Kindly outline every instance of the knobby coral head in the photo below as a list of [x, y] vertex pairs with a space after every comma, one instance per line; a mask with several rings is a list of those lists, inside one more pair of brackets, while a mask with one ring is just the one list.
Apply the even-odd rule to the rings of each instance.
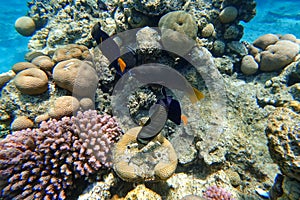
[[39, 129], [28, 129], [15, 132], [8, 136], [0, 142], [0, 187], [1, 191], [0, 196], [5, 199], [66, 199], [71, 193], [76, 186], [76, 181], [81, 180], [91, 180], [93, 175], [99, 170], [105, 167], [111, 167], [110, 150], [121, 134], [121, 130], [114, 119], [107, 115], [98, 115], [96, 111], [88, 110], [90, 111], [80, 112], [75, 117], [65, 117], [60, 120], [52, 119], [46, 122], [42, 122]]

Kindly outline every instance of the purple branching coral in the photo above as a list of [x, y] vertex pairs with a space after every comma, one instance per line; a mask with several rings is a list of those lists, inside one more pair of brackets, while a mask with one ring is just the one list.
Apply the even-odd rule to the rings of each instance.
[[207, 188], [203, 195], [204, 198], [208, 200], [235, 200], [232, 196], [231, 198], [231, 194], [223, 188], [221, 187], [213, 186], [211, 186]]
[[121, 131], [114, 118], [106, 115], [98, 115], [95, 111], [91, 111], [79, 112], [76, 117], [65, 117], [60, 120], [52, 119], [46, 122], [42, 122], [39, 129], [28, 129], [15, 132], [8, 136], [0, 142], [0, 198], [7, 199], [23, 200], [40, 199], [48, 200], [53, 199], [65, 199], [76, 186], [75, 180], [87, 180], [97, 173], [98, 170], [104, 167], [111, 167], [111, 152], [112, 146], [119, 138]]

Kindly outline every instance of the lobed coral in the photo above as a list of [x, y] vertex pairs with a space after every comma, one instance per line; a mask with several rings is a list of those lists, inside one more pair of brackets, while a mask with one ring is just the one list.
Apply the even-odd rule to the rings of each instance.
[[28, 129], [15, 132], [8, 136], [0, 142], [0, 187], [1, 191], [0, 196], [5, 199], [25, 200], [34, 199], [66, 199], [71, 193], [76, 186], [75, 182], [79, 180], [85, 180], [90, 179], [96, 174], [98, 170], [104, 167], [111, 167], [110, 156], [110, 150], [115, 142], [121, 134], [121, 131], [114, 119], [106, 115], [99, 115], [93, 110], [83, 112], [79, 112], [77, 116], [73, 117], [65, 117], [60, 120], [52, 119], [46, 122], [42, 122], [39, 129]]

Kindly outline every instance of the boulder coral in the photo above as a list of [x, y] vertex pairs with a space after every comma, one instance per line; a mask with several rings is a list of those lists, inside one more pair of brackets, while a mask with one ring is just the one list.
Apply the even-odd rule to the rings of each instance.
[[265, 34], [265, 35], [258, 37], [253, 43], [254, 46], [259, 48], [263, 50], [268, 46], [276, 43], [279, 39], [279, 37], [277, 35], [273, 34]]
[[15, 23], [15, 28], [17, 31], [19, 33], [24, 36], [30, 36], [35, 32], [36, 28], [34, 20], [31, 17], [25, 16], [18, 18]]
[[10, 70], [10, 71], [0, 74], [0, 88], [1, 88], [8, 82], [14, 78], [16, 74], [15, 73], [14, 71]]
[[11, 125], [11, 129], [14, 131], [16, 131], [28, 128], [32, 128], [34, 125], [33, 121], [26, 116], [20, 116], [18, 117], [13, 121]]
[[131, 182], [141, 181], [160, 180], [165, 180], [169, 178], [175, 171], [178, 163], [176, 153], [171, 143], [164, 137], [160, 134], [143, 148], [139, 149], [136, 138], [142, 127], [136, 127], [127, 131], [116, 145], [113, 153], [113, 157], [114, 169], [120, 178], [126, 181]]
[[78, 59], [71, 59], [64, 61], [60, 62], [54, 67], [53, 72], [53, 79], [58, 86], [71, 92], [75, 95], [79, 97], [88, 97], [92, 98], [94, 97], [98, 82], [98, 77], [96, 72], [94, 68], [85, 62], [82, 61]]
[[39, 67], [29, 62], [19, 62], [17, 63], [16, 63], [12, 66], [12, 70], [16, 73], [18, 73], [23, 70], [31, 68], [37, 68]]
[[247, 55], [243, 57], [241, 65], [241, 71], [246, 75], [251, 75], [255, 74], [258, 70], [259, 67], [254, 58], [252, 55]]
[[89, 51], [87, 47], [83, 45], [71, 44], [66, 45], [66, 46], [56, 49], [53, 56], [53, 61], [58, 62], [68, 60], [73, 58], [80, 59], [85, 59], [90, 55]]
[[37, 56], [39, 57], [35, 57], [31, 62], [33, 64], [37, 66], [44, 71], [52, 71], [53, 65], [54, 67], [54, 62], [52, 61], [50, 57], [46, 56]]
[[55, 100], [54, 104], [50, 110], [49, 112], [49, 116], [53, 118], [59, 119], [65, 116], [70, 116], [74, 114], [78, 111], [80, 106], [79, 102], [75, 97], [69, 96], [61, 96]]
[[28, 129], [15, 132], [9, 135], [4, 139], [0, 141], [0, 198], [7, 199], [21, 200], [40, 199], [65, 199], [70, 198], [78, 181], [81, 185], [87, 180], [92, 180], [92, 178], [97, 172], [105, 167], [111, 167], [108, 157], [113, 144], [117, 141], [121, 133], [120, 129], [114, 119], [106, 115], [98, 115], [96, 111], [90, 110], [73, 117], [65, 117], [60, 120], [52, 119], [46, 122], [42, 122], [38, 129]]
[[275, 71], [281, 69], [289, 64], [294, 61], [294, 59], [299, 52], [299, 45], [290, 41], [286, 40], [279, 40], [279, 41], [272, 45], [267, 46], [265, 50], [260, 53], [260, 70], [265, 71]]
[[296, 180], [300, 182], [300, 154], [299, 156], [300, 148], [299, 137], [300, 123], [300, 116], [294, 112], [287, 108], [281, 108], [276, 109], [269, 117], [267, 127], [265, 131], [268, 139], [268, 143], [269, 151], [274, 162], [278, 164], [280, 169], [283, 174]]
[[39, 69], [35, 68], [29, 68], [18, 73], [14, 79], [14, 82], [17, 88], [21, 93], [31, 95], [36, 95], [44, 93], [47, 90], [48, 86], [48, 78], [46, 74], [46, 73]]
[[232, 22], [237, 18], [238, 14], [238, 9], [233, 6], [230, 6], [226, 7], [220, 12], [219, 17], [220, 21], [225, 24], [228, 23]]
[[198, 28], [193, 16], [188, 13], [184, 11], [175, 11], [168, 13], [161, 18], [158, 25], [161, 30], [162, 36], [162, 43], [166, 50], [169, 50], [175, 52], [180, 55], [184, 55], [189, 52], [194, 45], [195, 44], [194, 40], [196, 39]]

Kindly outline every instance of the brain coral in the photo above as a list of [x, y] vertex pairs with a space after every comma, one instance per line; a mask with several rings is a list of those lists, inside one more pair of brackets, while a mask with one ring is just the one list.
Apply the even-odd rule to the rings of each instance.
[[7, 199], [21, 200], [42, 199], [65, 199], [72, 194], [78, 180], [82, 181], [88, 179], [100, 169], [105, 166], [110, 168], [109, 156], [111, 145], [117, 140], [121, 133], [114, 119], [105, 115], [97, 115], [96, 111], [89, 110], [83, 113], [79, 112], [76, 117], [65, 117], [60, 120], [53, 119], [46, 122], [42, 122], [39, 129], [28, 129], [15, 132], [8, 136], [0, 142], [0, 198]]
[[93, 97], [95, 93], [98, 82], [98, 77], [96, 72], [94, 68], [88, 64], [78, 59], [72, 59], [68, 60], [59, 62], [54, 68], [53, 71], [53, 78], [55, 82], [58, 86], [67, 90], [71, 92], [75, 95], [81, 97]]
[[34, 32], [36, 28], [35, 23], [32, 18], [28, 17], [29, 16], [25, 16], [18, 18], [15, 23], [15, 28], [17, 31], [19, 33], [24, 36], [31, 36]]
[[277, 108], [274, 113], [270, 115], [267, 127], [265, 131], [268, 138], [268, 144], [270, 153], [272, 158], [278, 165], [283, 174], [292, 178], [296, 179], [300, 181], [300, 135], [300, 116], [289, 109], [285, 108]]
[[77, 112], [77, 111], [79, 108], [79, 102], [75, 97], [69, 96], [61, 96], [55, 100], [53, 107], [51, 108], [49, 112], [49, 116], [53, 118], [57, 118], [58, 119], [63, 117], [64, 116], [70, 116]]
[[35, 68], [29, 68], [18, 73], [14, 80], [17, 88], [21, 93], [31, 95], [36, 95], [41, 94], [47, 90], [48, 86], [48, 78], [46, 74], [42, 70]]
[[116, 145], [113, 154], [113, 159], [115, 172], [124, 180], [133, 182], [136, 181], [153, 180], [157, 179], [160, 180], [164, 180], [168, 178], [173, 174], [176, 169], [177, 165], [177, 156], [175, 151], [171, 143], [165, 138], [160, 134], [152, 142], [148, 143], [144, 148], [138, 149], [136, 139], [137, 135], [141, 129], [141, 127], [135, 127], [126, 132], [120, 140]]
[[261, 55], [260, 68], [263, 71], [275, 71], [280, 69], [284, 67], [294, 61], [294, 59], [297, 55], [299, 52], [299, 45], [293, 42], [286, 40], [279, 40], [279, 41], [272, 45], [267, 46], [264, 52], [263, 50], [260, 55]]
[[166, 50], [170, 50], [176, 52], [180, 55], [184, 55], [184, 54], [188, 53], [193, 46], [194, 44], [194, 39], [196, 38], [198, 29], [195, 21], [192, 16], [188, 13], [183, 11], [175, 11], [168, 13], [162, 17], [161, 18], [158, 25], [161, 30], [162, 34], [162, 42]]

